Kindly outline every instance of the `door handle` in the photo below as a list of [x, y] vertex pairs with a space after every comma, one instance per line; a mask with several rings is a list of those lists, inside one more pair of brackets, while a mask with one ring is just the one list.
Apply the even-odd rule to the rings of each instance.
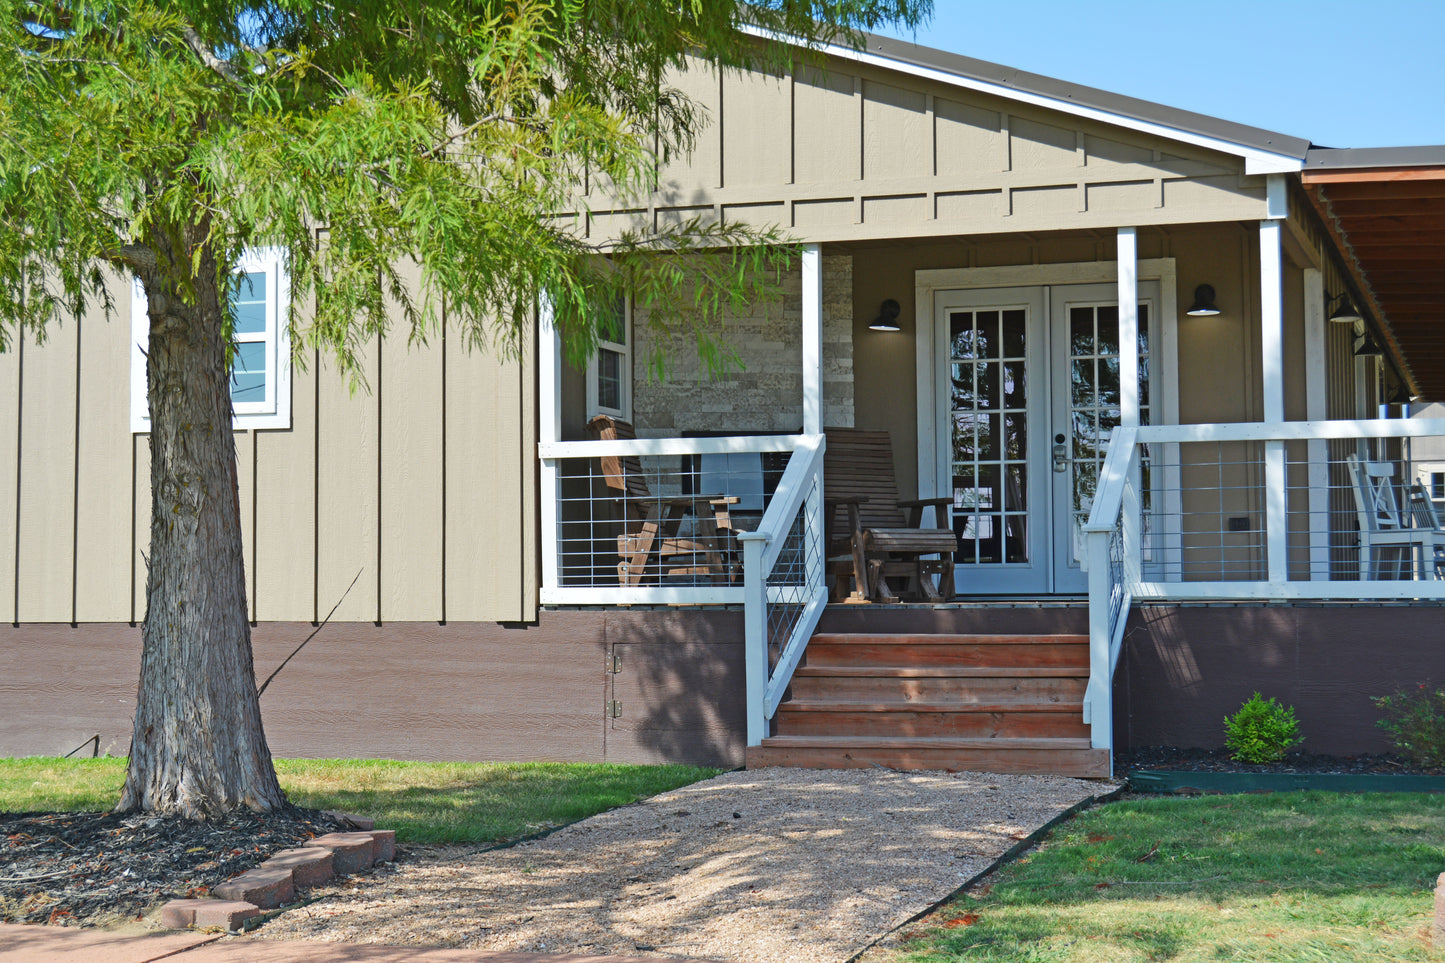
[[1065, 436], [1061, 433], [1055, 435], [1052, 450], [1053, 471], [1057, 473], [1066, 473], [1069, 469], [1068, 447]]

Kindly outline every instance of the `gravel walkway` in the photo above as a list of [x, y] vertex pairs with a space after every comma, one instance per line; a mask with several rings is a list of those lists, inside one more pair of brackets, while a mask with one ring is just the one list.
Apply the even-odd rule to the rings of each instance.
[[261, 938], [414, 944], [552, 953], [633, 954], [749, 961], [841, 961], [980, 872], [1010, 847], [1071, 806], [1112, 789], [1110, 784], [1059, 777], [875, 770], [765, 769], [733, 772], [582, 821], [540, 840], [486, 853], [458, 849], [421, 851], [383, 875], [356, 878], [332, 889], [312, 891], [323, 900], [279, 916], [258, 931]]

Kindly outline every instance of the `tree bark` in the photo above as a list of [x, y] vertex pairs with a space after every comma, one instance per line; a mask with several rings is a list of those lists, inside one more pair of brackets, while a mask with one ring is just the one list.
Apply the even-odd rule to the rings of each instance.
[[188, 290], [167, 266], [181, 265], [189, 275], [189, 251], [164, 251], [159, 268], [140, 273], [149, 303], [148, 386], [152, 492], [150, 555], [141, 672], [130, 760], [119, 811], [144, 810], [202, 820], [241, 807], [264, 812], [286, 805], [263, 733], [253, 665], [246, 595], [231, 404], [216, 261], [207, 251]]

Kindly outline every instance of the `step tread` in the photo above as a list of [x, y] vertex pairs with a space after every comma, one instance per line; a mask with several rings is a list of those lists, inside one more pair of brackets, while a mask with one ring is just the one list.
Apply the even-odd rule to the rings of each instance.
[[918, 667], [896, 666], [801, 666], [795, 670], [794, 677], [838, 678], [861, 677], [880, 678], [1087, 678], [1089, 674], [1088, 666], [1012, 667], [930, 666]]
[[827, 712], [892, 712], [959, 713], [1036, 712], [1063, 713], [1082, 713], [1083, 701], [1043, 702], [1025, 701], [983, 704], [952, 702], [864, 701], [851, 700], [795, 699], [781, 704], [778, 711]]
[[936, 645], [1047, 644], [1089, 644], [1088, 634], [1022, 634], [892, 633], [818, 633], [811, 637], [809, 644], [843, 645], [856, 644]]
[[814, 748], [823, 749], [846, 748], [869, 749], [941, 749], [1026, 750], [1034, 749], [1055, 750], [1059, 749], [1088, 750], [1092, 748], [1089, 738], [1082, 737], [982, 737], [976, 738], [897, 736], [844, 736], [778, 735], [765, 738], [762, 742], [764, 748]]

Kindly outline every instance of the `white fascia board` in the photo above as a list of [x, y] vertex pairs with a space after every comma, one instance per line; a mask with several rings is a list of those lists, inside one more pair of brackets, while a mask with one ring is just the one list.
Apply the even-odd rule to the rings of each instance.
[[[1262, 150], [1164, 125], [961, 75], [835, 44], [822, 44], [815, 48], [828, 55], [1014, 101], [1028, 104], [1244, 158], [1246, 175], [1280, 174], [1302, 171], [1304, 163], [1302, 158]], [[743, 24], [741, 31], [758, 38], [803, 47], [802, 43], [779, 34]]]

